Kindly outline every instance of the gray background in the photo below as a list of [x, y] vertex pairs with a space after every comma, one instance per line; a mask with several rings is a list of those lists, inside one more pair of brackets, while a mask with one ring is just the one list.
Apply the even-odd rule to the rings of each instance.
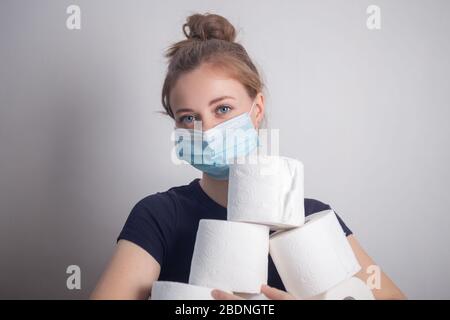
[[[368, 252], [410, 298], [450, 298], [450, 255], [448, 250], [450, 221], [449, 170], [450, 32], [450, 1], [170, 1], [0, 1], [0, 298], [87, 298], [114, 249], [115, 240], [133, 205], [146, 195], [190, 182], [199, 172], [188, 166], [174, 166], [170, 160], [172, 121], [161, 114], [160, 93], [166, 65], [162, 55], [165, 47], [182, 38], [181, 26], [188, 14], [207, 11], [225, 15], [239, 31], [239, 38], [261, 70], [267, 85], [268, 125], [272, 128], [280, 128], [281, 154], [303, 160], [305, 167], [305, 195], [329, 203], [344, 219]], [[73, 32], [65, 28], [66, 7], [71, 4], [81, 5], [83, 29]], [[381, 6], [382, 30], [371, 31], [366, 28], [366, 9], [371, 3]], [[82, 272], [82, 290], [66, 289], [66, 267], [72, 264], [80, 265]]]

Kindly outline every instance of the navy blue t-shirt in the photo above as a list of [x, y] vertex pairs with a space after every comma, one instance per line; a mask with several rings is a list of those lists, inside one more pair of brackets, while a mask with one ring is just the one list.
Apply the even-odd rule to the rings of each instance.
[[[148, 196], [139, 201], [132, 209], [117, 240], [124, 239], [131, 241], [146, 250], [161, 265], [160, 280], [188, 283], [192, 256], [200, 219], [212, 219], [227, 220], [227, 209], [210, 198], [202, 189], [197, 178], [187, 185], [174, 187], [164, 192], [159, 192]], [[332, 209], [329, 205], [314, 199], [304, 198], [305, 216], [325, 210]], [[268, 275], [268, 285], [284, 290], [284, 286], [269, 254]], [[338, 215], [337, 217], [346, 236], [353, 234]]]

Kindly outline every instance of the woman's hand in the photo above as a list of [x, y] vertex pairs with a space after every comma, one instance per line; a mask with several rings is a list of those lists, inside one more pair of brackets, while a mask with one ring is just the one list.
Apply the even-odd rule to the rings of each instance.
[[[286, 292], [270, 286], [266, 285], [262, 285], [261, 288], [261, 293], [265, 295], [268, 299], [273, 300], [297, 300], [295, 297], [290, 294]], [[214, 289], [212, 292], [212, 296], [217, 300], [245, 300], [245, 299], [239, 296], [232, 294], [226, 292], [218, 289]]]

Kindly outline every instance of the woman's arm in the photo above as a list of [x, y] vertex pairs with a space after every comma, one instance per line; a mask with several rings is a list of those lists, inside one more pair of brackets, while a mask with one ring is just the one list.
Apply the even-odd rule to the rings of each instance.
[[401, 291], [387, 275], [379, 268], [381, 274], [377, 275], [370, 272], [370, 266], [376, 266], [376, 264], [367, 253], [366, 253], [357, 240], [353, 235], [349, 235], [347, 238], [360, 265], [361, 265], [361, 269], [355, 276], [362, 279], [366, 284], [369, 277], [380, 276], [380, 288], [373, 288], [372, 292], [376, 299], [406, 299], [406, 297]]
[[119, 240], [113, 256], [107, 268], [101, 277], [96, 287], [92, 293], [89, 299], [148, 299], [151, 291], [152, 283], [158, 279], [160, 272], [160, 265], [150, 254], [139, 246], [127, 240]]

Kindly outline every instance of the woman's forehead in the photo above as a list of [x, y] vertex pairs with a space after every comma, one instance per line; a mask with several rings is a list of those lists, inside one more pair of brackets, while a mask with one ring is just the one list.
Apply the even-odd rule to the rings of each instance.
[[246, 91], [243, 85], [238, 81], [223, 73], [213, 72], [209, 70], [195, 70], [180, 76], [175, 85], [172, 89], [170, 95], [171, 104], [173, 108], [187, 108], [195, 106], [206, 105], [212, 100], [222, 96], [230, 96], [235, 98], [235, 100], [241, 100], [245, 97]]

